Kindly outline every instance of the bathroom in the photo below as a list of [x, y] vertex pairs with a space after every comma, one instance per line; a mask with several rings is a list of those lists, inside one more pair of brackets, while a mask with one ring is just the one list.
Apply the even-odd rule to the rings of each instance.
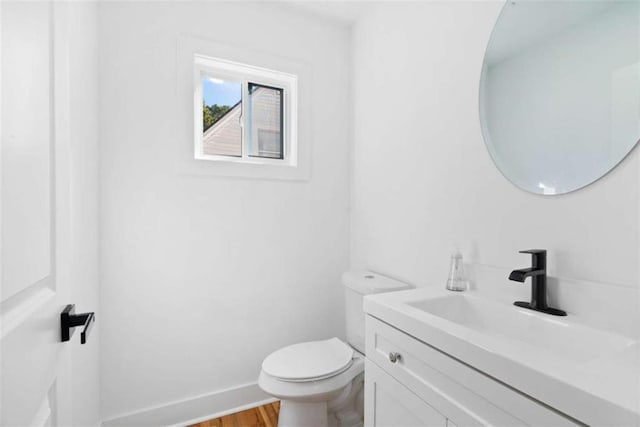
[[[387, 366], [365, 351], [364, 425], [603, 425], [640, 425], [640, 155], [634, 147], [640, 132], [639, 84], [622, 103], [592, 106], [587, 112], [630, 110], [634, 135], [598, 175], [564, 189], [553, 185], [527, 187], [486, 140], [494, 123], [488, 115], [486, 52], [500, 32], [506, 41], [518, 40], [519, 26], [500, 25], [508, 10], [537, 5], [536, 0], [508, 1], [101, 1], [0, 2], [2, 121], [2, 240], [0, 425], [149, 426], [198, 424], [280, 400], [260, 388], [261, 365], [270, 354], [291, 345], [335, 338], [349, 344], [345, 277], [387, 279], [416, 289], [366, 297], [367, 323], [367, 350], [372, 325], [384, 332], [400, 332], [474, 370], [468, 374], [495, 381], [474, 391], [487, 406], [519, 408], [508, 391], [495, 392], [494, 382], [508, 387], [525, 406], [516, 418], [451, 416], [420, 390], [430, 381], [397, 377], [391, 370], [410, 365], [411, 343], [397, 351], [405, 357]], [[483, 346], [506, 358], [512, 349], [502, 342], [489, 344], [468, 332], [466, 343], [444, 349], [427, 339], [417, 320], [432, 321], [435, 316], [401, 317], [391, 299], [415, 293], [487, 299], [505, 312], [504, 323], [520, 324], [509, 316], [523, 315], [587, 338], [559, 339], [558, 347], [579, 346], [593, 336], [592, 347], [601, 349], [623, 336], [626, 361], [617, 364], [625, 385], [610, 381], [611, 393], [567, 390], [566, 402], [548, 390], [560, 389], [557, 383], [529, 389], [534, 371], [579, 389], [550, 354], [545, 363], [531, 361], [501, 377], [487, 355], [474, 351]], [[243, 162], [202, 155], [199, 67], [228, 72], [239, 63], [246, 73], [262, 73], [264, 88], [283, 87], [280, 99], [290, 158]], [[522, 283], [508, 279], [512, 271], [532, 266], [532, 256], [518, 251], [545, 248], [548, 305], [568, 312], [564, 318], [513, 306], [514, 301], [530, 301], [534, 277]], [[409, 421], [366, 393], [378, 372], [387, 369], [409, 411], [426, 402], [445, 422]], [[86, 313], [67, 342], [60, 342], [61, 313], [69, 303], [77, 313]], [[453, 253], [461, 253], [467, 292], [447, 291]], [[582, 2], [552, 1], [551, 17], [575, 17]], [[540, 31], [558, 22], [534, 16], [528, 20]], [[453, 387], [447, 396], [461, 402], [467, 394]], [[546, 171], [552, 162], [540, 160], [528, 165]], [[506, 130], [525, 136], [531, 129], [513, 126]], [[602, 396], [602, 406], [587, 403], [592, 395]], [[570, 175], [581, 176], [573, 163], [566, 163]], [[41, 105], [34, 128], [33, 105]], [[297, 425], [320, 425], [312, 418]], [[243, 101], [253, 92], [243, 85]], [[637, 2], [614, 2], [637, 8]], [[586, 127], [592, 120], [573, 120]]]

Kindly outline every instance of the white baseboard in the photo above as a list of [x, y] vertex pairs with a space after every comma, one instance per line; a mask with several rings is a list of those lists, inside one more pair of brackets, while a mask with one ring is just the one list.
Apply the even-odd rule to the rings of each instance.
[[183, 426], [222, 416], [272, 402], [277, 401], [261, 390], [255, 382], [227, 389], [216, 391], [199, 396], [143, 410], [113, 418], [102, 422], [102, 427], [121, 426], [135, 427], [154, 426]]

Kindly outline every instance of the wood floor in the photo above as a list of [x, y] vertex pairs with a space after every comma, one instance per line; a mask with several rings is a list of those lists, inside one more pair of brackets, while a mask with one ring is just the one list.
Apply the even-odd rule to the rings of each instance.
[[218, 418], [195, 424], [188, 427], [277, 427], [280, 402], [273, 403], [250, 409]]

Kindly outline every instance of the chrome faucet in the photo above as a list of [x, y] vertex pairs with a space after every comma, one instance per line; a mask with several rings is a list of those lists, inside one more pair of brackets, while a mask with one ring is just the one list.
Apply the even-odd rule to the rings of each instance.
[[525, 268], [512, 271], [509, 277], [510, 280], [516, 281], [524, 283], [527, 277], [532, 277], [532, 283], [531, 302], [517, 301], [513, 305], [557, 316], [566, 316], [566, 312], [554, 308], [548, 307], [546, 297], [546, 250], [537, 249], [519, 251], [521, 253], [532, 254], [532, 266], [529, 268]]

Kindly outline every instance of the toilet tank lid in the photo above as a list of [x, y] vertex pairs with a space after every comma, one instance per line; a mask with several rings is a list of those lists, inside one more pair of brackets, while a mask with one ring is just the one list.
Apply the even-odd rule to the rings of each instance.
[[351, 271], [343, 273], [342, 280], [344, 285], [358, 293], [364, 295], [402, 290], [412, 288], [412, 286], [410, 285], [370, 271], [362, 270], [364, 271]]

